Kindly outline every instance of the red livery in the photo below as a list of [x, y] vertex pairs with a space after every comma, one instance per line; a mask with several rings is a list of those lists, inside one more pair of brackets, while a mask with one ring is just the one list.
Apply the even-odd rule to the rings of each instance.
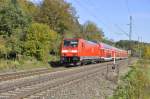
[[106, 44], [105, 43], [97, 42], [88, 41], [80, 38], [76, 38], [72, 39], [64, 39], [61, 46], [61, 63], [65, 63], [66, 65], [66, 63], [83, 64], [89, 62], [93, 62], [110, 61], [114, 59], [114, 58], [117, 59], [123, 59], [128, 57], [128, 55], [127, 51], [116, 48]]

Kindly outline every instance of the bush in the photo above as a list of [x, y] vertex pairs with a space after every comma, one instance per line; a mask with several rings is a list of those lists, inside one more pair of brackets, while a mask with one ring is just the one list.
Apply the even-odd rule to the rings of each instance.
[[114, 99], [148, 99], [150, 98], [148, 94], [147, 89], [148, 88], [150, 87], [150, 80], [148, 76], [148, 72], [150, 72], [149, 70], [150, 68], [143, 66], [143, 64], [139, 64], [142, 62], [137, 62], [139, 63], [135, 65], [137, 66], [132, 67], [131, 71], [124, 77], [123, 78], [123, 82], [121, 83], [120, 84], [117, 89], [113, 97], [111, 98]]
[[26, 52], [25, 54], [29, 56], [33, 56], [37, 58], [39, 60], [43, 60], [41, 61], [47, 62], [48, 58], [48, 57], [50, 50], [52, 50], [54, 46], [53, 43], [55, 44], [54, 42], [56, 41], [57, 37], [58, 34], [54, 31], [49, 28], [50, 27], [44, 24], [34, 23], [28, 28], [25, 42], [25, 52]]

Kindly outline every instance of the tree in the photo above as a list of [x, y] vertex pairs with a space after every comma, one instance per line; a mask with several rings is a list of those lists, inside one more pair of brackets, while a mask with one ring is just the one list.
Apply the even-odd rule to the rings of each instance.
[[[145, 50], [149, 48], [145, 48], [148, 46], [150, 46], [150, 44], [148, 43], [142, 43], [137, 41], [131, 40], [133, 41], [125, 40], [121, 40], [117, 42], [116, 42], [115, 46], [116, 44], [116, 46], [124, 49], [127, 50], [131, 49], [131, 55], [134, 56], [141, 56], [139, 55], [144, 56], [145, 56], [144, 53], [144, 52], [148, 50]], [[145, 45], [146, 47], [144, 47]]]
[[103, 38], [102, 41], [103, 42], [110, 45], [115, 46], [115, 42], [112, 40], [107, 38]]
[[49, 25], [49, 27], [63, 36], [65, 36], [68, 32], [70, 33], [74, 32], [78, 32], [79, 31], [77, 18], [75, 14], [76, 14], [74, 9], [73, 8], [69, 3], [67, 3], [63, 0], [43, 0], [43, 2], [40, 6], [40, 10], [36, 17], [35, 18], [36, 21], [40, 23], [43, 23]]
[[[8, 3], [4, 3], [6, 5], [1, 6], [0, 9], [0, 35], [10, 36], [8, 37], [12, 36], [11, 35], [16, 33], [17, 32], [21, 32], [19, 33], [23, 32], [23, 31], [28, 25], [30, 21], [30, 19], [25, 14], [19, 6], [17, 0], [15, 3], [14, 1], [16, 0], [6, 0], [7, 2]], [[0, 3], [1, 4], [3, 4], [3, 3]]]
[[5, 48], [6, 49], [4, 53], [0, 53], [2, 54], [6, 54], [7, 52], [7, 57], [9, 57], [11, 59], [10, 55], [13, 53], [16, 55], [17, 54], [21, 54], [22, 50], [23, 42], [24, 36], [26, 32], [26, 28], [27, 28], [31, 21], [30, 17], [28, 17], [20, 7], [18, 1], [16, 0], [0, 0], [0, 37], [2, 37], [5, 42], [4, 44], [3, 42], [3, 45]]
[[26, 55], [30, 56], [34, 56], [35, 57], [39, 60], [41, 60], [45, 62], [47, 62], [49, 53], [51, 49], [52, 50], [53, 49], [55, 42], [57, 38], [57, 33], [50, 29], [48, 25], [36, 23], [33, 23], [29, 28], [27, 32], [25, 43], [25, 49]]
[[98, 28], [96, 24], [90, 21], [88, 21], [83, 25], [82, 30], [82, 37], [89, 40], [94, 40], [101, 41], [103, 36], [104, 36], [103, 31], [99, 28]]
[[32, 20], [34, 20], [35, 15], [38, 13], [39, 9], [38, 5], [35, 4], [28, 0], [17, 0], [19, 6], [24, 12], [25, 13], [27, 14], [25, 15], [29, 15], [27, 16], [32, 17]]
[[144, 51], [143, 55], [144, 53], [143, 57], [147, 59], [150, 59], [150, 45], [149, 47], [148, 45], [144, 47], [144, 50], [143, 53]]
[[6, 55], [8, 50], [6, 46], [6, 41], [1, 35], [0, 37], [0, 58], [6, 58]]

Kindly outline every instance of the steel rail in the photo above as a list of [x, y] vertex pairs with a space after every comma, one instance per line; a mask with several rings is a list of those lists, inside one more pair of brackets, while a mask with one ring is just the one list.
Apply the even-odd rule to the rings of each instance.
[[52, 80], [44, 82], [45, 83], [40, 83], [35, 85], [27, 86], [29, 87], [24, 87], [16, 91], [13, 91], [9, 93], [6, 93], [8, 94], [4, 96], [7, 96], [4, 98], [9, 99], [21, 99], [36, 93], [40, 92], [44, 90], [48, 90], [47, 89], [55, 87], [61, 85], [65, 83], [67, 83], [74, 80], [79, 79], [83, 77], [94, 73], [99, 72], [104, 69], [106, 69], [106, 66], [101, 66], [100, 68], [100, 66], [96, 68], [88, 68], [88, 70], [82, 71], [79, 72], [74, 74], [75, 73], [68, 75], [67, 74], [64, 78], [64, 76], [57, 79]]
[[[108, 63], [112, 63], [113, 62], [108, 62], [106, 63], [96, 64], [87, 66], [79, 67], [67, 70], [60, 71], [54, 72], [49, 73], [40, 75], [36, 75], [36, 77], [28, 79], [22, 80], [14, 81], [14, 83], [10, 82], [3, 84], [0, 85], [0, 99], [18, 99], [26, 97], [31, 95], [53, 87], [55, 87], [64, 83], [72, 81], [80, 78], [84, 76], [89, 75], [93, 73], [100, 72], [102, 68], [106, 68], [106, 66]], [[124, 61], [126, 60], [122, 60], [117, 62], [119, 62], [119, 63]], [[8, 85], [10, 86], [7, 86]]]
[[0, 82], [8, 80], [16, 79], [25, 77], [35, 75], [49, 72], [50, 70], [46, 68], [41, 68], [37, 69], [25, 71], [14, 72], [2, 73], [0, 75]]
[[90, 66], [82, 67], [75, 68], [67, 70], [60, 71], [48, 73], [46, 74], [36, 75], [32, 77], [29, 78], [29, 77], [21, 79], [17, 79], [16, 81], [16, 78], [13, 82], [13, 80], [1, 83], [0, 84], [0, 93], [9, 91], [14, 90], [17, 88], [25, 87], [26, 86], [36, 84], [45, 82], [49, 80], [54, 80], [54, 79], [63, 77], [71, 74], [75, 74], [76, 73], [85, 71], [89, 69], [96, 68], [100, 66], [104, 65], [107, 63], [104, 63], [100, 64], [96, 64], [91, 66], [90, 64]]

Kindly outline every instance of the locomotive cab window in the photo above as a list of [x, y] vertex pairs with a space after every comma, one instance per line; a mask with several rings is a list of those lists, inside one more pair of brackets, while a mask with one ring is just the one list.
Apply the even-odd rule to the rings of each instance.
[[78, 40], [64, 40], [64, 46], [67, 47], [71, 46], [72, 47], [77, 47], [78, 45]]

